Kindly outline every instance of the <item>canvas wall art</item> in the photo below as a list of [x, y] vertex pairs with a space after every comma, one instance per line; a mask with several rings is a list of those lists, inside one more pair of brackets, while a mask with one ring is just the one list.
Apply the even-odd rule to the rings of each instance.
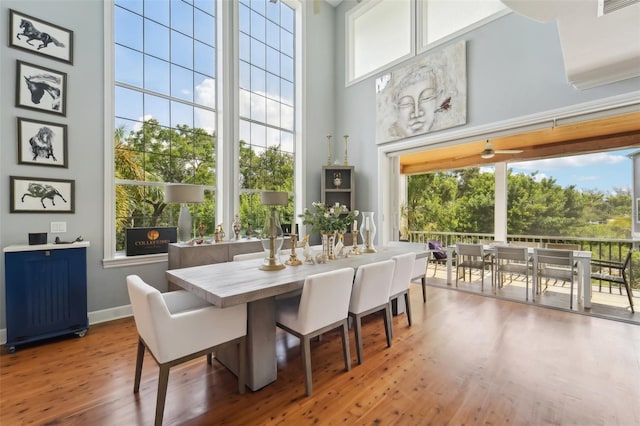
[[466, 123], [466, 96], [467, 92], [466, 71], [466, 44], [464, 40], [425, 56], [414, 62], [380, 77], [376, 81], [376, 143], [384, 143], [420, 135], [437, 130], [458, 126]]

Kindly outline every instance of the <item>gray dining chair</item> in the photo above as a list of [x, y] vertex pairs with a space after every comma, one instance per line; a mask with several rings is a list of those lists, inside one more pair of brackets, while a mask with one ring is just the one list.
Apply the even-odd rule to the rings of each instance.
[[525, 300], [528, 301], [529, 283], [529, 276], [532, 271], [532, 267], [527, 247], [495, 246], [495, 258], [494, 275], [497, 287], [502, 288], [504, 284], [504, 275], [508, 273], [511, 279], [514, 274], [525, 277]]
[[339, 327], [342, 328], [342, 342], [345, 368], [348, 372], [351, 368], [350, 359], [348, 329], [348, 311], [354, 274], [354, 269], [349, 267], [327, 272], [307, 276], [304, 282], [301, 294], [297, 297], [276, 298], [276, 322], [277, 326], [300, 339], [300, 343], [305, 380], [305, 392], [308, 397], [312, 392], [312, 374], [310, 348], [310, 342], [312, 338]]
[[354, 281], [349, 306], [349, 317], [353, 318], [358, 361], [360, 365], [363, 361], [363, 349], [361, 319], [366, 316], [378, 312], [383, 312], [385, 331], [387, 343], [387, 347], [391, 347], [391, 310], [389, 306], [389, 296], [394, 272], [395, 264], [395, 260], [386, 260], [360, 266], [357, 270]]
[[465, 268], [469, 270], [469, 279], [471, 279], [471, 272], [473, 269], [481, 271], [481, 290], [483, 290], [484, 284], [484, 273], [491, 265], [491, 260], [486, 257], [482, 244], [477, 244], [457, 243], [456, 248], [457, 259], [456, 266], [456, 288], [458, 285], [459, 275], [459, 271], [462, 267], [463, 277], [465, 273]]
[[548, 279], [559, 280], [570, 283], [570, 295], [569, 308], [572, 309], [573, 305], [573, 301], [574, 283], [577, 272], [577, 267], [573, 257], [573, 250], [535, 248], [533, 258], [533, 267], [537, 276], [536, 288], [539, 293], [541, 290], [541, 280], [545, 278], [545, 291], [548, 287]]

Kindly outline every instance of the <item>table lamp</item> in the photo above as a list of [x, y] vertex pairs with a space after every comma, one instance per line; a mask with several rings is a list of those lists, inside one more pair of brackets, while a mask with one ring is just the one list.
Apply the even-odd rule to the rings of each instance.
[[182, 204], [179, 215], [178, 222], [178, 241], [183, 242], [187, 241], [191, 238], [192, 220], [190, 212], [187, 203], [199, 203], [204, 201], [204, 187], [199, 185], [181, 184], [167, 184], [165, 187], [165, 203], [180, 203]]
[[288, 203], [288, 192], [266, 191], [261, 193], [261, 204], [270, 207], [270, 212], [268, 220], [263, 230], [267, 237], [262, 239], [263, 248], [265, 252], [265, 258], [263, 263], [259, 268], [263, 270], [270, 271], [280, 270], [286, 267], [278, 259], [277, 254], [283, 243], [283, 232], [280, 226], [278, 215], [276, 210], [276, 206], [286, 206]]

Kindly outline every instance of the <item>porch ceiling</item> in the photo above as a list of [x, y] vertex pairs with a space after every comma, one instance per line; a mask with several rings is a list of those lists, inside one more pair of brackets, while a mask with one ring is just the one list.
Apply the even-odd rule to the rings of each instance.
[[494, 150], [523, 150], [520, 154], [496, 154], [492, 159], [483, 159], [480, 155], [485, 146], [485, 140], [477, 141], [443, 148], [421, 151], [400, 156], [400, 170], [402, 174], [414, 174], [457, 169], [493, 164], [499, 162], [516, 162], [597, 152], [636, 147], [640, 147], [640, 111], [611, 117], [572, 124], [491, 139]]

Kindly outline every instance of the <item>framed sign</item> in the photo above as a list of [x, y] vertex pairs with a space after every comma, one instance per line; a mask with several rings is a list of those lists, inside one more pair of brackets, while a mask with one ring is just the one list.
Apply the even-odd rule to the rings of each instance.
[[177, 241], [177, 227], [142, 227], [138, 228], [126, 228], [126, 256], [132, 256], [154, 254], [163, 253], [167, 253], [169, 244]]
[[66, 97], [67, 75], [68, 74], [21, 61], [17, 61], [16, 84], [16, 106], [39, 111], [66, 116]]
[[9, 46], [71, 64], [73, 63], [73, 31], [64, 28], [14, 10], [10, 10], [9, 41]]
[[67, 125], [60, 124], [18, 117], [18, 163], [36, 165], [68, 168], [67, 133]]
[[10, 213], [74, 213], [74, 199], [75, 181], [71, 180], [52, 179], [10, 176]]

